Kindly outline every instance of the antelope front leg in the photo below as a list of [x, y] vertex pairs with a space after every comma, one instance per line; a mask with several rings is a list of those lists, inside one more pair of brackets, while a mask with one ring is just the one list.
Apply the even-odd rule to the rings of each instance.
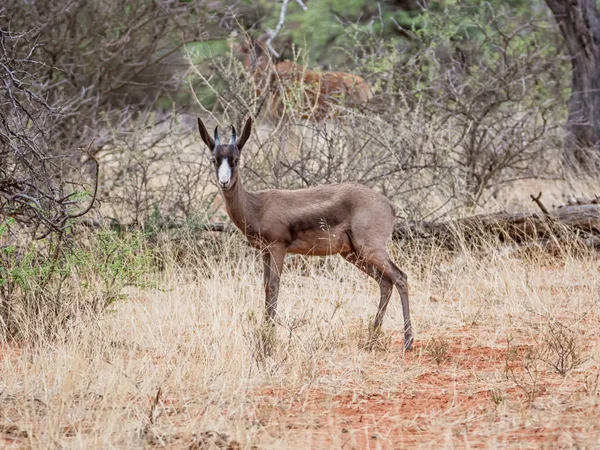
[[284, 258], [287, 251], [285, 246], [280, 244], [274, 244], [265, 250], [263, 257], [264, 267], [265, 304], [265, 319], [269, 322], [274, 323], [276, 313], [280, 279], [283, 267]]
[[267, 291], [268, 287], [268, 284], [270, 276], [271, 255], [268, 250], [265, 250], [263, 254], [262, 255], [264, 272], [263, 273], [263, 287], [265, 291], [265, 294], [268, 295]]

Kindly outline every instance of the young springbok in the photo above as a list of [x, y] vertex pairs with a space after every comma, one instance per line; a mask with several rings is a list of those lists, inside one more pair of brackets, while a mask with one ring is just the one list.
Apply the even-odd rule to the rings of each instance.
[[249, 71], [253, 81], [255, 90], [258, 96], [265, 96], [265, 102], [268, 118], [276, 118], [283, 117], [293, 110], [297, 118], [306, 119], [316, 122], [322, 122], [336, 115], [339, 110], [338, 106], [365, 106], [373, 97], [372, 91], [367, 81], [360, 76], [345, 72], [332, 72], [312, 70], [288, 60], [274, 62], [266, 45], [267, 36], [263, 36], [255, 40], [245, 39], [238, 45], [239, 53], [245, 66]]
[[285, 254], [290, 253], [317, 256], [339, 254], [379, 283], [381, 294], [380, 301], [373, 326], [374, 331], [379, 331], [395, 285], [400, 294], [404, 321], [404, 349], [412, 349], [413, 333], [410, 319], [407, 277], [392, 261], [385, 246], [392, 233], [395, 220], [394, 209], [386, 197], [362, 185], [349, 183], [327, 185], [295, 190], [278, 190], [270, 189], [254, 192], [247, 192], [243, 186], [239, 166], [240, 153], [251, 134], [252, 122], [249, 117], [238, 140], [234, 125], [229, 144], [221, 144], [217, 127], [214, 132], [214, 140], [209, 134], [202, 121], [198, 118], [199, 135], [210, 150], [219, 186], [225, 201], [227, 213], [235, 225], [244, 233], [251, 245], [262, 252], [264, 267], [264, 284], [266, 299], [266, 319], [273, 323], [275, 317], [280, 280]]

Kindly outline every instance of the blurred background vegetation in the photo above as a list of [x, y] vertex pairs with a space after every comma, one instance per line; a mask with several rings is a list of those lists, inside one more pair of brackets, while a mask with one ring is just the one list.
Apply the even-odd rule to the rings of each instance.
[[[548, 76], [561, 78], [560, 91], [547, 92], [545, 100], [564, 101], [568, 92], [569, 62], [562, 55], [564, 45], [550, 12], [543, 0], [527, 2], [521, 0], [484, 2], [451, 0], [423, 2], [408, 0], [373, 2], [358, 0], [324, 0], [310, 3], [305, 12], [296, 2], [289, 2], [284, 26], [274, 43], [278, 50], [284, 50], [284, 58], [291, 59], [301, 50], [306, 53], [302, 60], [312, 67], [319, 67], [325, 70], [351, 69], [370, 75], [371, 82], [377, 85], [381, 77], [402, 65], [418, 63], [423, 72], [414, 75], [422, 82], [421, 76], [434, 77], [448, 68], [447, 64], [454, 58], [463, 58], [466, 66], [476, 66], [482, 61], [492, 63], [501, 53], [500, 41], [513, 32], [515, 35], [509, 49], [513, 56], [529, 53], [528, 47], [543, 48], [542, 53], [549, 58], [555, 58], [548, 70]], [[275, 28], [280, 17], [281, 2], [255, 1], [231, 2], [237, 12], [235, 16], [209, 31], [210, 40], [188, 44], [194, 63], [199, 64], [216, 56], [224, 56], [229, 50], [230, 31], [242, 29], [255, 37]], [[211, 96], [208, 92], [206, 101], [210, 102]], [[403, 86], [407, 91], [412, 86]]]

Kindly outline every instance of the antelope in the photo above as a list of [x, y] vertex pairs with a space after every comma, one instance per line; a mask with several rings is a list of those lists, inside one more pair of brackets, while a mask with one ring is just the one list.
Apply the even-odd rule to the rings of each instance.
[[[245, 39], [238, 47], [243, 63], [250, 73], [258, 96], [265, 95], [266, 99], [269, 118], [282, 117], [289, 114], [290, 109], [302, 119], [307, 119], [317, 122], [322, 122], [336, 115], [336, 106], [345, 104], [359, 106], [365, 106], [373, 97], [372, 91], [367, 81], [360, 76], [345, 72], [331, 72], [310, 70], [303, 66], [288, 60], [277, 62], [273, 61], [265, 44], [268, 37], [264, 36], [255, 40]], [[293, 104], [292, 108], [288, 107], [291, 100]], [[300, 100], [297, 105], [294, 99]]]
[[233, 124], [228, 144], [221, 144], [217, 126], [214, 131], [214, 139], [210, 136], [202, 120], [198, 118], [199, 135], [210, 151], [219, 187], [225, 203], [228, 216], [247, 238], [250, 244], [262, 253], [264, 273], [263, 284], [265, 291], [265, 320], [274, 325], [280, 282], [284, 260], [287, 253], [314, 256], [322, 256], [338, 254], [377, 281], [380, 288], [380, 300], [373, 326], [373, 331], [379, 331], [395, 285], [400, 295], [404, 322], [404, 349], [411, 350], [414, 338], [410, 317], [407, 275], [394, 264], [387, 251], [386, 245], [393, 232], [395, 217], [394, 208], [386, 197], [365, 186], [352, 183], [333, 184], [294, 190], [269, 189], [253, 192], [244, 190], [239, 163], [241, 152], [251, 133], [253, 120], [249, 116], [239, 139]]

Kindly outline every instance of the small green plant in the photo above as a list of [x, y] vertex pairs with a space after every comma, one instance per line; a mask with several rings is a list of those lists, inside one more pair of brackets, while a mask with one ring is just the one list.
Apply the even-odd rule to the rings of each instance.
[[83, 275], [83, 271], [95, 274], [92, 278], [97, 287], [98, 307], [102, 310], [121, 298], [123, 289], [128, 286], [138, 286], [145, 287], [148, 283], [143, 279], [151, 269], [152, 254], [146, 246], [146, 235], [140, 232], [127, 233], [121, 236], [110, 230], [102, 230], [93, 236], [91, 246], [86, 249], [80, 249], [68, 255], [68, 261], [74, 267], [78, 267], [77, 272]]

